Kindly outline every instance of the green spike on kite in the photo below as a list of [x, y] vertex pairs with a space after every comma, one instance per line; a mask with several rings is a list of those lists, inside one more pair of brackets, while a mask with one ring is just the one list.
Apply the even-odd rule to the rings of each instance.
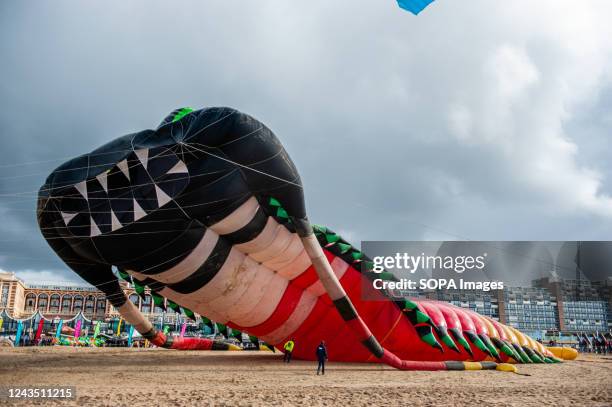
[[173, 300], [168, 299], [167, 302], [168, 307], [174, 311], [178, 313], [180, 312], [180, 308], [179, 305], [172, 301]]
[[269, 205], [272, 206], [277, 207], [281, 207], [281, 205], [279, 201], [274, 198], [270, 197], [269, 201]]
[[469, 344], [461, 332], [458, 328], [452, 328], [454, 329], [449, 329], [449, 331], [457, 342], [466, 350], [466, 352], [473, 356], [473, 353], [471, 348]]
[[382, 280], [392, 280], [394, 279], [394, 275], [392, 273], [388, 272], [385, 272], [378, 274], [378, 278], [379, 278]]
[[239, 331], [234, 329], [231, 329], [231, 336], [235, 338], [241, 342], [242, 342], [242, 332]]
[[445, 334], [441, 336], [440, 335], [440, 339], [451, 349], [457, 352], [460, 352], [459, 349], [455, 343], [450, 336], [451, 335]]
[[196, 318], [194, 312], [189, 309], [182, 307], [181, 308], [181, 309], [183, 312], [185, 316], [186, 316], [190, 319], [194, 321], [196, 321]]
[[419, 334], [421, 340], [431, 346], [440, 350], [444, 353], [444, 349], [434, 336], [432, 327], [427, 325], [416, 326], [417, 333]]
[[226, 325], [220, 323], [216, 323], [217, 330], [219, 333], [220, 334], [227, 338], [228, 335], [227, 326], [224, 326]]
[[431, 346], [436, 346], [434, 345], [438, 342], [437, 341], [434, 335], [431, 332], [422, 336], [421, 337], [422, 340]]
[[419, 323], [427, 323], [430, 321], [430, 317], [428, 315], [417, 309], [415, 312], [416, 316], [416, 322]]
[[328, 244], [332, 244], [337, 242], [340, 241], [341, 237], [335, 233], [328, 233], [324, 235]]
[[209, 318], [202, 316], [201, 317], [202, 323], [206, 326], [208, 326], [212, 331], [214, 326], [212, 322]]
[[462, 346], [466, 351], [472, 355], [472, 351], [470, 346], [465, 337], [461, 336], [457, 338], [457, 340]]
[[481, 338], [487, 349], [489, 354], [495, 358], [499, 360], [499, 353], [491, 341], [487, 336], [483, 335], [482, 334], [482, 338]]
[[278, 207], [277, 209], [276, 216], [279, 218], [284, 219], [288, 219], [289, 217], [289, 216], [285, 209], [281, 207]]
[[531, 359], [529, 358], [523, 349], [519, 346], [518, 345], [515, 349], [519, 357], [519, 360], [523, 362], [524, 363], [532, 363]]
[[506, 344], [502, 342], [500, 348], [501, 351], [508, 356], [516, 359], [516, 355], [513, 349], [511, 348]]
[[347, 253], [352, 247], [350, 244], [339, 242], [337, 246], [340, 250], [340, 253], [343, 254]]
[[188, 107], [184, 107], [186, 108], [181, 108], [174, 116], [172, 120], [172, 122], [175, 122], [181, 119], [191, 112], [193, 111], [193, 109]]
[[351, 257], [353, 258], [354, 262], [361, 260], [364, 256], [362, 252], [356, 251], [355, 251], [351, 253]]
[[327, 233], [327, 228], [323, 226], [319, 225], [312, 225], [313, 231], [316, 233]]
[[126, 272], [120, 269], [118, 269], [118, 273], [121, 278], [125, 281], [131, 283], [131, 276]]
[[412, 310], [416, 308], [417, 308], [417, 304], [411, 301], [406, 299], [405, 301], [404, 299], [404, 306], [403, 304], [404, 310]]
[[362, 262], [362, 271], [367, 272], [369, 272], [373, 270], [374, 264], [372, 261], [366, 261]]
[[134, 279], [133, 280], [133, 284], [135, 292], [142, 298], [145, 299], [145, 286], [141, 284], [138, 280]]
[[488, 354], [489, 353], [488, 349], [481, 339], [477, 336], [475, 335], [471, 338], [470, 338], [476, 347], [482, 351]]
[[154, 303], [156, 306], [166, 311], [166, 307], [164, 303], [164, 297], [163, 297], [158, 294], [153, 292], [152, 295]]

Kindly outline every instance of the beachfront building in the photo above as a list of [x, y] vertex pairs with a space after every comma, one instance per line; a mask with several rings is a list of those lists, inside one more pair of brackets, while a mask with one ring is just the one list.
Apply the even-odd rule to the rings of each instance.
[[530, 332], [553, 331], [559, 329], [559, 315], [557, 298], [550, 293], [547, 289], [538, 287], [508, 287], [504, 292], [503, 296], [504, 298], [503, 304], [505, 318], [503, 322], [524, 332]]
[[[0, 273], [0, 314], [4, 311], [13, 318], [26, 319], [38, 312], [48, 319], [69, 319], [81, 312], [88, 320], [110, 320], [118, 318], [119, 314], [105, 297], [104, 293], [93, 287], [74, 284], [28, 284], [21, 280], [13, 273]], [[146, 290], [143, 298], [136, 294], [134, 289], [129, 283], [121, 282], [124, 291], [130, 300], [154, 323], [174, 323], [178, 319], [176, 313], [169, 308], [165, 313], [163, 309], [154, 305], [150, 292]]]
[[547, 277], [533, 281], [532, 286], [526, 287], [506, 287], [502, 290], [496, 290], [487, 292], [460, 290], [431, 290], [420, 292], [418, 296], [449, 302], [460, 307], [467, 308], [511, 326], [538, 338], [550, 334], [554, 335], [560, 333], [570, 334], [586, 332], [599, 332], [612, 330], [612, 278], [600, 282], [580, 281]]
[[25, 292], [26, 288], [24, 282], [18, 278], [12, 273], [0, 272], [0, 313], [5, 310], [10, 314], [17, 313], [14, 315], [19, 315], [23, 312], [25, 301]]

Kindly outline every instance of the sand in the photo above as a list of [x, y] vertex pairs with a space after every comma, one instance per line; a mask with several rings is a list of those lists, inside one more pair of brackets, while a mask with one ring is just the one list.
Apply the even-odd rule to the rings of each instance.
[[[281, 355], [268, 352], [182, 352], [157, 349], [89, 348], [56, 347], [52, 348], [0, 348], [0, 385], [36, 386], [49, 385], [76, 386], [78, 400], [62, 402], [67, 405], [140, 406], [165, 405], [232, 405], [272, 405], [441, 406], [470, 406], [480, 404], [490, 406], [612, 406], [612, 357], [581, 356], [578, 360], [557, 365], [522, 365], [521, 371], [532, 376], [522, 376], [509, 373], [490, 371], [448, 372], [404, 372], [373, 364], [330, 363], [325, 376], [315, 376], [315, 362], [295, 361], [288, 365], [282, 364]], [[18, 405], [61, 404], [45, 402], [22, 401]], [[10, 402], [0, 399], [0, 406]]]

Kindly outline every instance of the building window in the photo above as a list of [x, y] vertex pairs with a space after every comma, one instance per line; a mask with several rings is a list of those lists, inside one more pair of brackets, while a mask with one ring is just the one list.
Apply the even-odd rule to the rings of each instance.
[[69, 295], [64, 295], [62, 298], [61, 312], [64, 314], [69, 314], [71, 310], [72, 297]]
[[141, 309], [143, 313], [149, 313], [151, 312], [151, 308], [152, 298], [150, 295], [145, 295], [145, 298], [142, 303], [142, 309]]
[[73, 306], [73, 312], [78, 312], [82, 310], [83, 308], [83, 297], [79, 295], [78, 295], [74, 297]]
[[88, 313], [93, 313], [94, 311], [94, 305], [95, 300], [93, 296], [91, 295], [90, 295], [86, 297], [85, 306], [85, 312]]
[[60, 306], [60, 296], [57, 294], [52, 294], [50, 298], [49, 311], [53, 313], [55, 313], [59, 312]]
[[8, 302], [9, 292], [9, 286], [5, 285], [3, 285], [2, 290], [1, 302], [0, 305], [4, 307], [7, 306]]
[[38, 298], [38, 304], [37, 309], [41, 311], [47, 311], [48, 301], [48, 295], [43, 293], [44, 294], [40, 294]]
[[32, 293], [30, 293], [26, 295], [26, 298], [25, 303], [26, 301], [25, 311], [34, 311], [34, 310], [36, 306], [36, 295]]
[[97, 300], [97, 313], [100, 314], [104, 314], [106, 311], [106, 300], [103, 298], [105, 297], [98, 297]]

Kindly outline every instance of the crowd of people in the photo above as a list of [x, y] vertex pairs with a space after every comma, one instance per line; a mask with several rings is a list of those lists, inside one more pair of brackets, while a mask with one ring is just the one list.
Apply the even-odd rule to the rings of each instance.
[[612, 354], [612, 338], [607, 338], [603, 335], [599, 335], [589, 338], [585, 335], [578, 338], [578, 348], [579, 352], [583, 353], [608, 354]]

